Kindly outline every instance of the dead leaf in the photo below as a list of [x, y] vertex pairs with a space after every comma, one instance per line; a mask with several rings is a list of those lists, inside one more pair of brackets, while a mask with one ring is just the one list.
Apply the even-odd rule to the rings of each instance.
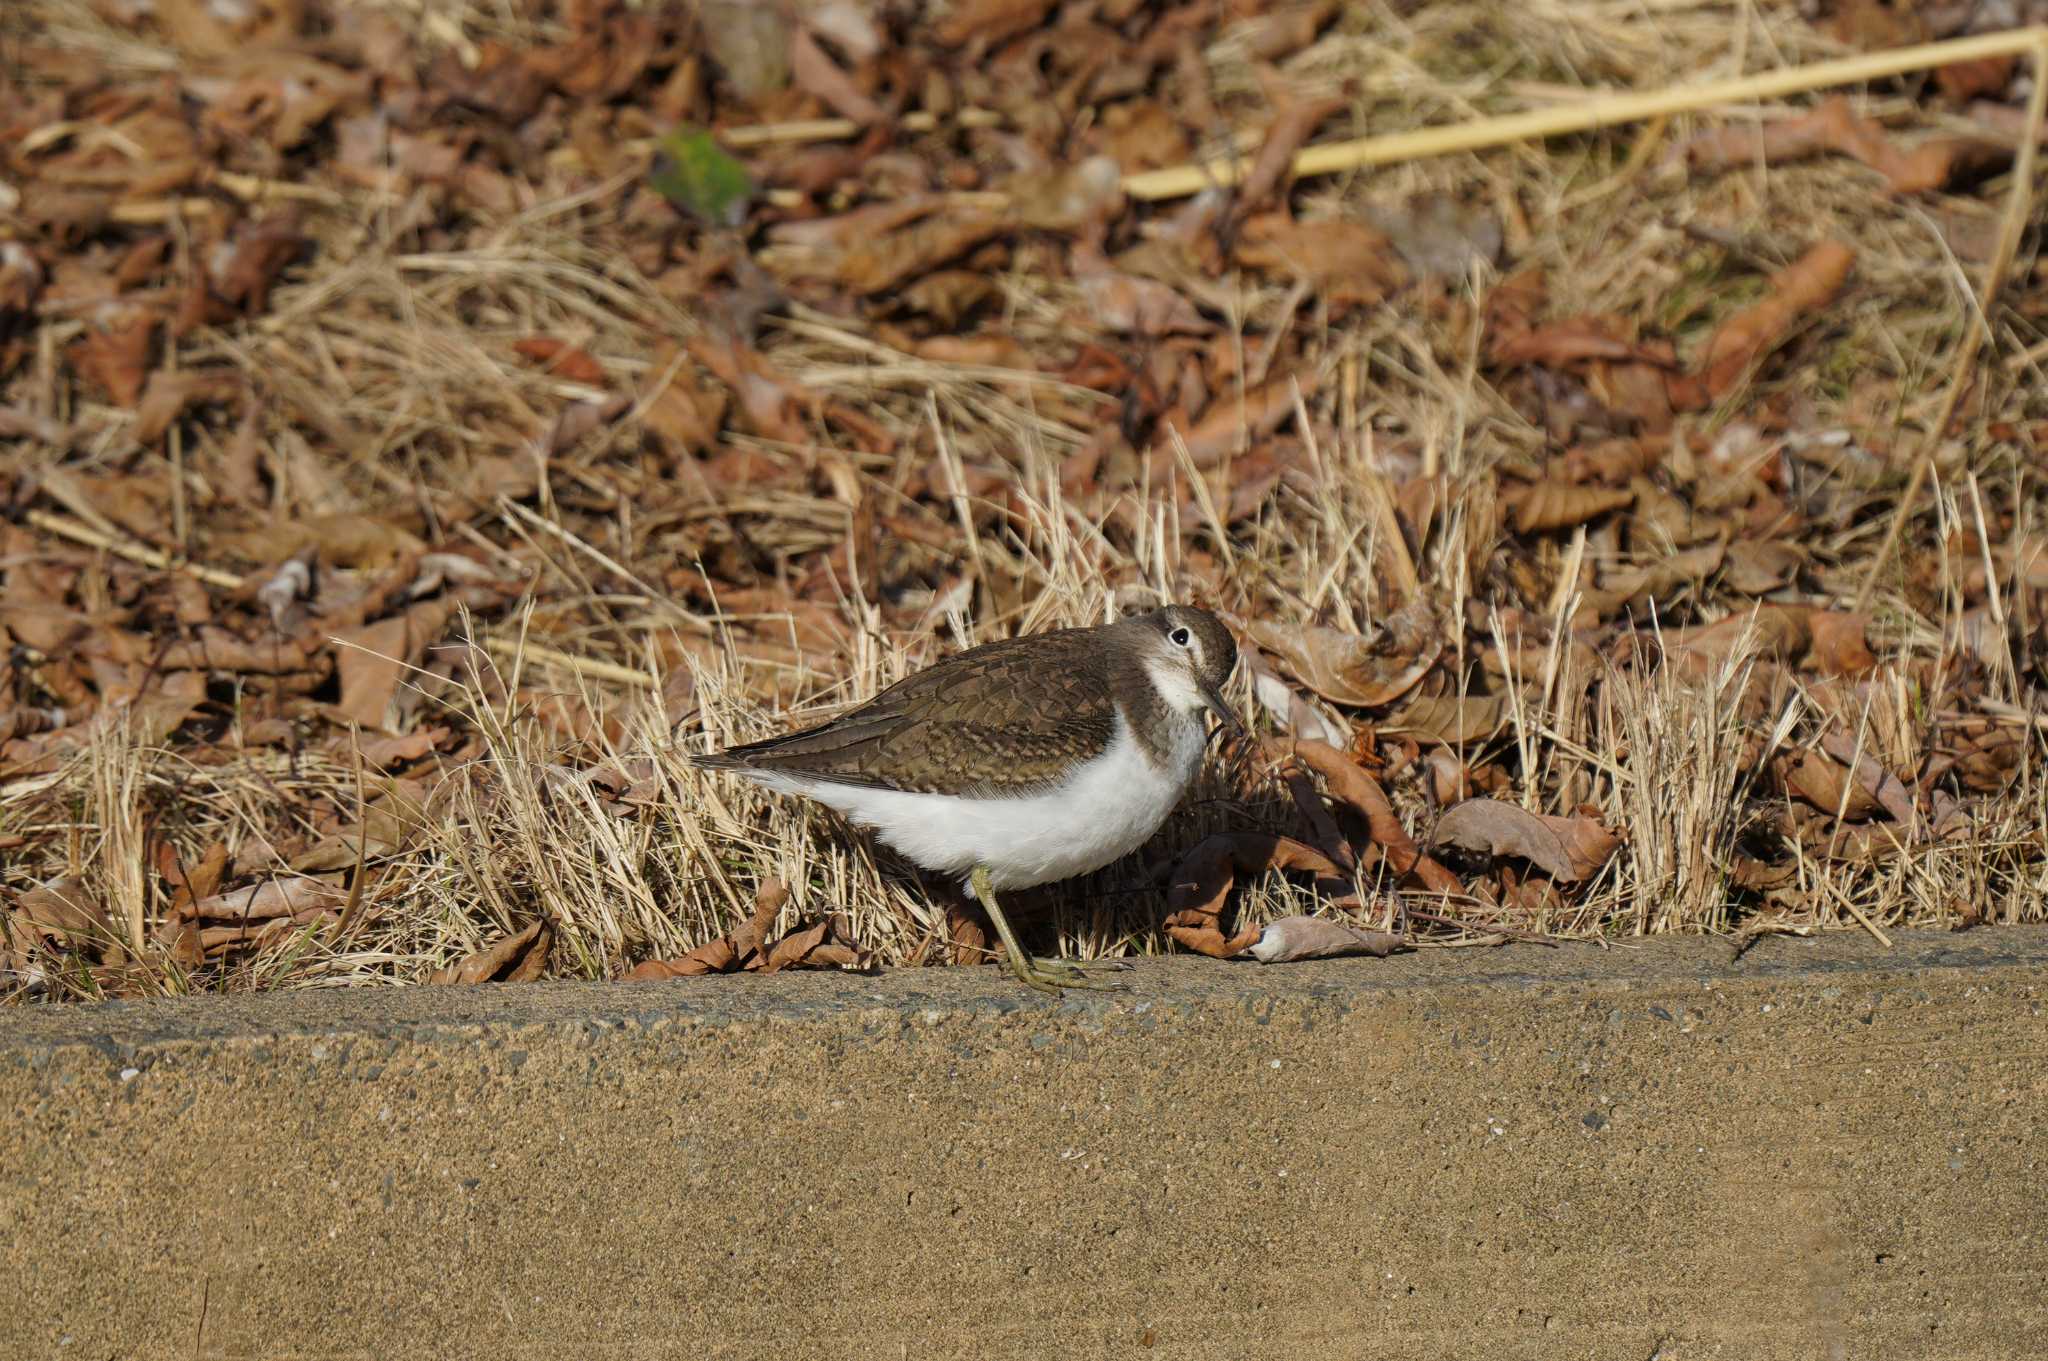
[[1262, 928], [1248, 927], [1226, 937], [1221, 926], [1224, 904], [1238, 876], [1275, 870], [1306, 870], [1332, 882], [1333, 890], [1348, 883], [1335, 864], [1314, 848], [1288, 837], [1254, 833], [1212, 835], [1187, 853], [1176, 867], [1169, 892], [1165, 925], [1169, 935], [1177, 944], [1214, 958], [1231, 958], [1257, 941]]
[[1441, 640], [1408, 656], [1392, 649], [1398, 640], [1383, 637], [1377, 645], [1338, 629], [1312, 625], [1284, 625], [1257, 618], [1234, 618], [1232, 622], [1262, 647], [1282, 659], [1296, 678], [1317, 694], [1336, 703], [1370, 708], [1391, 703], [1413, 688], [1441, 656]]
[[1344, 752], [1322, 743], [1296, 739], [1265, 743], [1263, 749], [1269, 758], [1277, 761], [1297, 760], [1321, 776], [1331, 797], [1348, 806], [1366, 820], [1368, 832], [1396, 875], [1412, 875], [1432, 892], [1464, 893], [1464, 886], [1455, 875], [1423, 852], [1404, 827], [1379, 783]]
[[664, 981], [680, 977], [729, 972], [744, 967], [759, 951], [789, 895], [787, 883], [772, 876], [763, 879], [757, 890], [754, 910], [750, 919], [725, 936], [708, 941], [673, 959], [643, 962], [625, 974], [626, 981]]
[[347, 895], [333, 883], [309, 877], [269, 877], [257, 884], [200, 899], [192, 904], [189, 915], [202, 919], [247, 922], [269, 918], [288, 917], [307, 910], [339, 906]]
[[555, 337], [535, 335], [515, 341], [512, 348], [518, 354], [542, 367], [544, 371], [577, 383], [600, 387], [605, 385], [605, 375], [601, 364], [585, 350]]
[[938, 213], [912, 225], [874, 239], [855, 241], [837, 262], [836, 278], [858, 294], [871, 295], [896, 289], [912, 279], [948, 263], [977, 246], [1006, 232], [1010, 226], [1004, 218], [984, 213]]
[[1779, 779], [1786, 791], [1824, 813], [1851, 821], [1865, 821], [1880, 810], [1879, 802], [1851, 776], [1848, 770], [1825, 754], [1810, 749], [1777, 759]]
[[364, 728], [382, 730], [392, 722], [392, 705], [402, 681], [422, 662], [426, 648], [440, 639], [457, 606], [453, 600], [441, 599], [419, 602], [400, 616], [336, 634], [336, 663], [342, 692], [336, 712]]
[[1334, 306], [1373, 305], [1406, 282], [1407, 271], [1386, 235], [1361, 222], [1338, 219], [1297, 222], [1284, 212], [1257, 215], [1244, 223], [1236, 245], [1236, 260], [1246, 267], [1284, 273], [1311, 285], [1319, 298]]
[[1513, 804], [1490, 799], [1470, 799], [1451, 808], [1438, 820], [1435, 831], [1437, 841], [1495, 855], [1511, 854], [1530, 861], [1559, 882], [1576, 882], [1594, 876], [1621, 844], [1619, 837], [1588, 817], [1562, 817], [1532, 813]]
[[1761, 302], [1726, 319], [1711, 336], [1699, 366], [1709, 392], [1718, 398], [1732, 388], [1754, 364], [1781, 342], [1786, 334], [1803, 315], [1827, 305], [1843, 287], [1856, 258], [1852, 248], [1831, 239], [1814, 246], [1798, 260], [1772, 276], [1769, 295]]
[[552, 929], [544, 920], [536, 920], [524, 929], [431, 974], [426, 980], [429, 984], [473, 984], [487, 982], [526, 982], [538, 980], [545, 971], [552, 943]]
[[1882, 174], [1894, 194], [1922, 193], [1942, 188], [1955, 179], [1983, 171], [2010, 158], [2010, 151], [1978, 139], [1936, 137], [1907, 150], [1901, 149], [1877, 122], [1856, 115], [1848, 99], [1837, 95], [1802, 117], [1727, 127], [1697, 137], [1672, 154], [1696, 173], [1761, 164], [1784, 164], [1831, 152], [1852, 157]]
[[[1314, 392], [1315, 380], [1312, 372], [1276, 377], [1242, 394], [1220, 396], [1202, 419], [1184, 432], [1183, 438], [1191, 461], [1197, 469], [1209, 467], [1232, 451], [1273, 431], [1294, 413], [1296, 387], [1305, 401]], [[1163, 429], [1153, 448], [1157, 472], [1162, 474], [1176, 464], [1170, 436]], [[1178, 428], [1179, 422], [1170, 418], [1161, 424]]]
[[1500, 501], [1512, 512], [1515, 529], [1521, 533], [1542, 533], [1575, 526], [1631, 504], [1635, 499], [1634, 490], [1588, 486], [1575, 486], [1552, 481], [1545, 481], [1516, 488], [1503, 494]]
[[1265, 964], [1281, 963], [1358, 954], [1386, 957], [1399, 948], [1402, 942], [1398, 934], [1370, 931], [1330, 919], [1306, 916], [1294, 916], [1267, 923], [1255, 941], [1241, 952]]
[[131, 303], [106, 303], [96, 311], [83, 338], [74, 343], [67, 352], [73, 367], [84, 377], [104, 389], [116, 405], [132, 410], [139, 402], [146, 383], [162, 318], [156, 310]]

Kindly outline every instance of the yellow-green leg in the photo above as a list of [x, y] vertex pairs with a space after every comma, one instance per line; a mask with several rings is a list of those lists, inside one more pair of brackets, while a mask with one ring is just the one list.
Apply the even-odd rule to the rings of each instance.
[[[970, 877], [973, 890], [995, 927], [1004, 945], [1009, 966], [1018, 979], [1034, 989], [1055, 995], [1063, 988], [1086, 988], [1112, 991], [1121, 987], [1118, 982], [1090, 978], [1082, 964], [1064, 959], [1030, 956], [1023, 949], [997, 902], [988, 871], [985, 866], [976, 866]], [[1125, 966], [1106, 962], [1100, 967], [1116, 969]]]

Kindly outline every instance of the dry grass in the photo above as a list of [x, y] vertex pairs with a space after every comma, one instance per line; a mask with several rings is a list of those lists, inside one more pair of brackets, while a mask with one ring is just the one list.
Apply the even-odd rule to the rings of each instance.
[[[72, 869], [110, 910], [125, 952], [97, 971], [50, 955], [0, 987], [33, 997], [414, 982], [542, 916], [555, 927], [552, 973], [596, 979], [688, 950], [744, 922], [766, 876], [791, 886], [781, 926], [837, 913], [867, 959], [893, 965], [945, 959], [944, 903], [820, 811], [690, 767], [685, 754], [825, 716], [960, 645], [1112, 617], [1117, 608], [1194, 596], [1240, 615], [1369, 633], [1416, 600], [1454, 621], [1453, 675], [1478, 676], [1481, 650], [1520, 659], [1491, 685], [1506, 700], [1504, 728], [1456, 754], [1508, 773], [1507, 799], [1544, 814], [1592, 813], [1627, 840], [1598, 880], [1569, 895], [1443, 905], [1479, 939], [1495, 927], [1601, 940], [1654, 931], [1866, 930], [2048, 920], [2048, 801], [2039, 652], [1969, 668], [1970, 712], [2019, 714], [2010, 784], [1976, 798], [1970, 825], [1869, 856], [1793, 853], [1789, 878], [1737, 882], [1793, 816], [1767, 769], [1836, 731], [1895, 771], [1944, 749], [1957, 661], [1982, 623], [1973, 530], [1989, 512], [2020, 541], [2048, 533], [2040, 452], [1989, 430], [2048, 419], [2040, 361], [2040, 313], [1997, 312], [1967, 425], [1947, 443], [1874, 602], [1875, 677], [1857, 688], [1772, 666], [1752, 644], [1697, 672], [1565, 645], [1578, 576], [1648, 562], [1639, 540], [1514, 536], [1493, 508], [1503, 470], [1538, 467], [1555, 443], [1481, 360], [1482, 271], [1427, 306], [1409, 299], [1335, 315], [1319, 298], [1245, 272], [1206, 282], [1202, 303], [1228, 322], [1214, 343], [1256, 378], [1287, 336], [1318, 380], [1303, 400], [1314, 479], [1282, 481], [1252, 515], [1219, 524], [1233, 464], [1191, 498], [1063, 494], [1061, 464], [1118, 411], [1111, 397], [1046, 373], [915, 355], [861, 316], [796, 304], [768, 319], [758, 348], [808, 391], [857, 411], [895, 442], [888, 454], [828, 435], [811, 448], [733, 432], [725, 441], [801, 478], [665, 492], [628, 419], [558, 452], [536, 492], [503, 501], [489, 494], [570, 402], [603, 394], [516, 360], [511, 343], [536, 334], [571, 340], [632, 388], [654, 380], [659, 345], [702, 333], [705, 317], [642, 269], [629, 209], [638, 176], [570, 179], [536, 163], [525, 210], [458, 234], [416, 231], [399, 205], [344, 189], [302, 219], [316, 246], [255, 321], [197, 332], [178, 352], [181, 366], [230, 368], [261, 381], [271, 476], [291, 517], [402, 514], [532, 582], [522, 601], [462, 621], [406, 682], [405, 719], [475, 739], [433, 777], [357, 773], [348, 744], [240, 745], [235, 733], [273, 710], [270, 677], [237, 676], [203, 755], [113, 709], [65, 764], [0, 786], [8, 889]], [[1305, 183], [1295, 197], [1303, 220], [1429, 192], [1499, 209], [1515, 267], [1543, 266], [1554, 300], [1659, 326], [1687, 353], [1809, 243], [1832, 235], [1857, 250], [1854, 286], [1783, 362], [1689, 421], [1692, 431], [1737, 444], [1760, 406], [1780, 412], [1811, 521], [1806, 605], [1846, 605], [1873, 565], [1910, 452], [1941, 403], [1979, 265], [1956, 257], [1995, 218], [1999, 193], [1902, 200], [1844, 159], [1672, 179], [1644, 164], [1702, 120], [1680, 119]], [[1289, 95], [1348, 94], [1341, 135], [1510, 111], [1579, 87], [1682, 82], [1835, 52], [1786, 6], [1539, 3], [1357, 7], [1282, 67]], [[171, 963], [147, 938], [170, 902], [152, 847], [192, 864], [223, 842], [239, 871], [288, 839], [339, 839], [334, 876], [364, 875], [366, 911], [342, 933], [329, 915], [195, 968]], [[1090, 878], [1033, 895], [1062, 953], [1158, 953], [1161, 882], [1180, 854], [1215, 831], [1302, 829], [1275, 774], [1242, 756], [1212, 768], [1152, 848]], [[24, 468], [187, 477], [218, 464], [231, 430], [198, 428], [139, 454], [116, 437], [127, 414], [80, 399], [61, 414], [114, 432], [96, 446], [27, 448]], [[1073, 352], [1077, 286], [1027, 239], [999, 273], [1001, 332], [1028, 356]], [[171, 71], [176, 55], [72, 0], [29, 0], [33, 30], [119, 71]], [[386, 3], [427, 48], [554, 33], [501, 5]], [[718, 562], [743, 557], [776, 589], [842, 543], [852, 545], [837, 598], [721, 610]], [[1240, 125], [1262, 122], [1272, 93], [1229, 33], [1204, 52], [1220, 111]], [[1388, 542], [1389, 488], [1428, 474], [1442, 479], [1443, 510], [1416, 544]], [[1249, 921], [1317, 908], [1306, 887], [1272, 875], [1243, 887], [1236, 910]], [[2041, 593], [2004, 587], [1988, 572], [2000, 640], [2041, 638]], [[1403, 822], [1424, 836], [1437, 810], [1419, 765], [1383, 774]], [[862, 507], [942, 525], [951, 541], [857, 534]], [[1685, 621], [1737, 616], [1749, 601], [1700, 586]], [[647, 678], [641, 686], [581, 676], [560, 655], [606, 660]], [[149, 570], [102, 557], [90, 568], [119, 596]], [[55, 356], [85, 324], [49, 315], [37, 343]], [[185, 546], [203, 561], [227, 562], [202, 525]], [[450, 523], [447, 492], [472, 498], [474, 514]], [[2014, 277], [2038, 290], [2038, 261], [2023, 254]]]

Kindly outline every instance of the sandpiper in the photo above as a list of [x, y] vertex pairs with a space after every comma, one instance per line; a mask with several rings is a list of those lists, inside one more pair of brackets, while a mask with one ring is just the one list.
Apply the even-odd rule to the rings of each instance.
[[1061, 630], [977, 646], [907, 677], [865, 704], [821, 726], [693, 758], [698, 766], [734, 771], [780, 793], [805, 795], [874, 830], [882, 842], [925, 870], [958, 877], [986, 909], [1018, 979], [1041, 991], [1101, 986], [1074, 961], [1027, 956], [997, 902], [997, 891], [1027, 888], [1091, 872], [1138, 848], [1156, 832], [1194, 778], [1209, 741], [1205, 710], [1241, 736], [1243, 728], [1221, 694], [1238, 656], [1235, 640], [1220, 619], [1204, 610], [1176, 604], [1094, 628]]

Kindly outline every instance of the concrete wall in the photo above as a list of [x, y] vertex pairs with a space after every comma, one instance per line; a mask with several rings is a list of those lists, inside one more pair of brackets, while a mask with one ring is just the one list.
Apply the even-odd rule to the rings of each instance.
[[315, 994], [0, 1013], [0, 1357], [818, 1357], [1845, 1358], [2046, 1356], [2048, 931], [2016, 929], [1903, 939], [1887, 954], [1863, 938], [1764, 942], [1736, 963], [1718, 942], [1451, 951], [1271, 968], [1179, 958], [1139, 968], [1126, 995], [1045, 1002], [994, 970]]

